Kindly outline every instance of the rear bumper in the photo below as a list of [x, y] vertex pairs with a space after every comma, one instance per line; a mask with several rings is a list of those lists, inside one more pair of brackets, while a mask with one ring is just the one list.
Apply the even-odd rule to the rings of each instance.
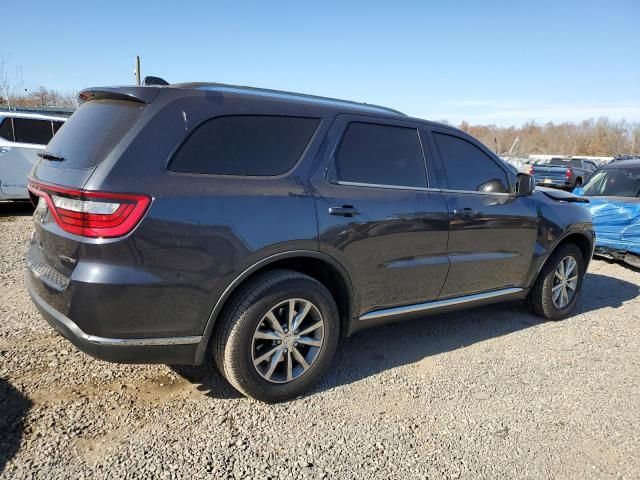
[[31, 279], [27, 279], [28, 289], [33, 302], [46, 320], [56, 331], [82, 351], [96, 358], [107, 361], [122, 363], [147, 363], [196, 364], [196, 351], [202, 339], [201, 336], [168, 337], [148, 338], [108, 338], [87, 334], [74, 322], [51, 306], [41, 297], [34, 290]]
[[567, 181], [563, 179], [553, 179], [555, 178], [548, 179], [542, 178], [540, 179], [536, 179], [536, 185], [541, 186], [553, 187], [564, 188], [569, 188], [573, 186], [574, 181]]

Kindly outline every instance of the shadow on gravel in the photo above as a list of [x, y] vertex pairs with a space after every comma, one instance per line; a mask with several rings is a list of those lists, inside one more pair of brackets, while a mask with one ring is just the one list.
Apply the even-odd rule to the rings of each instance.
[[[422, 318], [366, 330], [342, 341], [330, 371], [310, 394], [355, 382], [389, 369], [416, 362], [431, 356], [465, 347], [478, 342], [508, 334], [545, 323], [544, 319], [530, 313], [522, 302], [510, 302]], [[638, 296], [640, 289], [638, 285], [612, 277], [587, 273], [576, 313], [585, 313], [608, 307], [619, 308], [623, 303]], [[198, 388], [210, 397], [222, 399], [241, 397], [226, 381], [210, 361], [209, 365], [198, 367], [170, 366], [173, 370], [191, 382], [202, 385]]]
[[[219, 399], [230, 399], [243, 397], [243, 396], [232, 387], [213, 365], [213, 360], [201, 366], [177, 365], [168, 365], [172, 370], [193, 384], [198, 385], [197, 389], [208, 396]], [[208, 358], [212, 358], [209, 354]]]
[[5, 218], [3, 217], [22, 216], [30, 216], [33, 214], [34, 208], [29, 201], [18, 201], [14, 202], [10, 201], [2, 201], [0, 204], [0, 222]]
[[29, 409], [31, 408], [32, 402], [26, 397], [12, 386], [7, 380], [0, 378], [0, 474], [2, 474], [7, 463], [15, 456], [19, 449], [21, 444], [24, 428], [24, 420]]

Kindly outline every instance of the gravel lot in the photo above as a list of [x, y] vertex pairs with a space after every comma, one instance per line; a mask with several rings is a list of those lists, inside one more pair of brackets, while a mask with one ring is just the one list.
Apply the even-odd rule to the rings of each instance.
[[24, 284], [23, 258], [31, 228], [30, 210], [0, 203], [0, 478], [179, 478], [183, 477], [242, 478], [563, 478], [640, 478], [640, 272], [618, 265], [594, 260], [587, 276], [577, 316], [560, 323], [542, 322], [517, 302], [438, 316], [363, 332], [343, 342], [331, 372], [309, 396], [284, 404], [270, 406], [239, 397], [212, 368], [114, 365], [92, 359], [55, 334], [30, 303]]

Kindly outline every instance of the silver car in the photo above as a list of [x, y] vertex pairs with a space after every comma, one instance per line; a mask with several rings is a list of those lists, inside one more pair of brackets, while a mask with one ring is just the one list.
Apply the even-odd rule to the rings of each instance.
[[35, 163], [39, 160], [38, 153], [42, 151], [67, 118], [63, 116], [45, 113], [7, 110], [0, 110], [0, 200], [25, 200], [30, 198], [27, 188], [27, 176]]

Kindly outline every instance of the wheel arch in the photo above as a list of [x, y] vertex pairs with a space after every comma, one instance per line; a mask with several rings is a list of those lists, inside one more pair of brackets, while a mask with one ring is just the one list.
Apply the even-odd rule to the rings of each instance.
[[329, 290], [335, 301], [340, 315], [341, 329], [341, 335], [348, 334], [350, 321], [354, 318], [357, 304], [356, 293], [346, 269], [332, 257], [318, 251], [296, 250], [274, 254], [255, 263], [238, 275], [227, 287], [214, 306], [208, 320], [200, 343], [196, 352], [196, 364], [202, 363], [218, 317], [237, 289], [256, 275], [269, 270], [280, 269], [286, 269], [306, 274], [322, 283]]
[[536, 281], [544, 267], [555, 251], [563, 245], [569, 243], [575, 243], [581, 251], [585, 262], [585, 271], [591, 260], [595, 241], [584, 231], [574, 230], [568, 232], [559, 239], [549, 251], [544, 261], [540, 264], [534, 277], [533, 278], [532, 285]]

